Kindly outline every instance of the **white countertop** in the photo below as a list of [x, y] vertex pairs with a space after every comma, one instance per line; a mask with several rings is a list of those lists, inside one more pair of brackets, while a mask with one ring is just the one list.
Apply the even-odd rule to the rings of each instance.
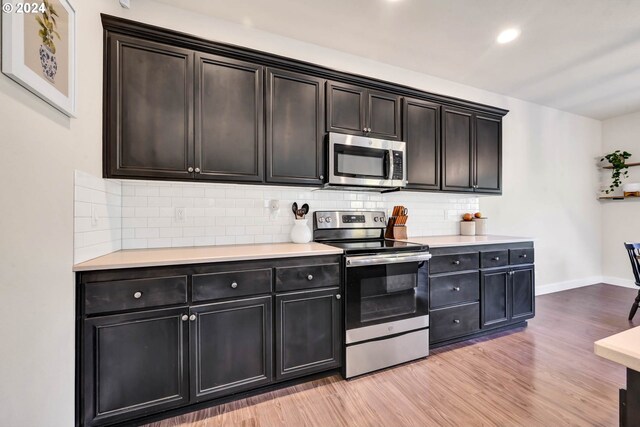
[[595, 354], [602, 357], [618, 363], [636, 371], [640, 372], [640, 326], [638, 326], [595, 342], [594, 345]]
[[286, 243], [264, 244], [232, 245], [172, 248], [121, 250], [74, 265], [73, 271], [84, 271], [172, 265], [248, 260], [341, 254], [341, 249], [318, 243], [311, 242], [304, 244]]
[[411, 237], [405, 240], [407, 241], [427, 245], [431, 248], [455, 246], [477, 245], [492, 244], [499, 244], [525, 242], [530, 242], [535, 239], [524, 237], [502, 236], [490, 235], [476, 236], [447, 235], [449, 236], [429, 236]]

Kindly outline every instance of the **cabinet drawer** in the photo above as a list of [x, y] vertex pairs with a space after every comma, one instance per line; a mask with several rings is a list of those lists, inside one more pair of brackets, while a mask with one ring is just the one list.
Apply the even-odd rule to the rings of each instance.
[[85, 288], [85, 314], [91, 314], [105, 312], [144, 308], [183, 303], [187, 303], [187, 275], [181, 276], [124, 280], [115, 281], [86, 283]]
[[475, 272], [435, 277], [432, 278], [430, 284], [430, 308], [435, 308], [467, 302], [478, 301], [479, 297], [479, 273]]
[[500, 267], [508, 265], [509, 259], [509, 254], [508, 250], [501, 250], [499, 251], [489, 251], [480, 253], [480, 264], [481, 268], [487, 268]]
[[312, 265], [307, 266], [285, 267], [276, 268], [276, 282], [275, 286], [277, 292], [285, 291], [308, 288], [339, 286], [340, 282], [340, 269], [339, 264], [334, 264]]
[[534, 252], [533, 248], [528, 248], [524, 249], [511, 249], [509, 252], [509, 263], [512, 265], [525, 264], [529, 264], [534, 263]]
[[460, 271], [478, 269], [479, 267], [479, 252], [472, 252], [470, 253], [465, 253], [449, 255], [441, 255], [433, 256], [430, 262], [430, 274]]
[[480, 317], [479, 308], [479, 303], [473, 303], [469, 304], [430, 311], [430, 342], [437, 342], [469, 334], [479, 330], [479, 321]]
[[265, 267], [265, 269], [234, 271], [217, 273], [197, 274], [192, 276], [192, 298], [194, 302], [209, 300], [270, 293], [272, 289], [272, 276], [271, 269]]

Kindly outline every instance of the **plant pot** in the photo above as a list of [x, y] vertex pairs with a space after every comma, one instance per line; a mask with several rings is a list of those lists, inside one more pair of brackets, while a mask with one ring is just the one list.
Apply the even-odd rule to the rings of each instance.
[[40, 60], [43, 71], [45, 77], [52, 82], [54, 82], [57, 71], [57, 60], [55, 56], [48, 46], [42, 44], [39, 49]]
[[294, 226], [292, 227], [290, 235], [292, 242], [297, 243], [307, 243], [311, 241], [312, 235], [311, 231], [307, 225], [307, 219], [294, 219]]

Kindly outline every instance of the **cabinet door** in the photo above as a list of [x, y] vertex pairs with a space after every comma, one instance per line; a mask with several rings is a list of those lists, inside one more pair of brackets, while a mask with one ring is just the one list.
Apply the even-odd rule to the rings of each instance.
[[495, 327], [509, 322], [509, 281], [510, 275], [508, 270], [504, 269], [495, 271], [483, 271], [481, 274], [481, 300], [482, 304], [481, 311], [481, 322], [482, 328]]
[[512, 292], [511, 303], [512, 307], [511, 318], [515, 321], [525, 320], [533, 317], [535, 313], [534, 280], [534, 266], [526, 268], [513, 270], [511, 278], [512, 282]]
[[267, 101], [266, 106], [267, 173], [266, 182], [321, 185], [324, 165], [323, 156], [324, 127], [323, 123], [324, 105], [324, 80], [310, 76], [278, 70], [268, 69], [266, 84]]
[[472, 114], [461, 110], [457, 110], [449, 108], [443, 108], [443, 118], [442, 159], [442, 189], [454, 191], [473, 191], [474, 179], [473, 162], [474, 164], [473, 133], [473, 125]]
[[281, 380], [300, 376], [333, 368], [340, 366], [341, 356], [342, 306], [338, 288], [331, 288], [326, 290], [300, 292], [276, 295], [276, 379]]
[[271, 296], [252, 298], [192, 307], [190, 313], [196, 317], [191, 323], [191, 382], [193, 401], [200, 401], [222, 396], [270, 383], [272, 379], [272, 325]]
[[367, 134], [373, 137], [391, 140], [399, 140], [401, 135], [400, 112], [400, 97], [388, 93], [373, 91], [367, 91], [367, 111], [366, 126], [370, 129]]
[[476, 158], [475, 177], [476, 191], [487, 193], [501, 193], [501, 175], [502, 163], [501, 153], [502, 149], [501, 144], [501, 119], [497, 117], [475, 116], [475, 122], [476, 144]]
[[366, 95], [366, 89], [359, 87], [333, 82], [327, 82], [327, 131], [359, 135], [364, 135], [366, 125], [365, 121]]
[[440, 190], [440, 106], [420, 100], [405, 98], [403, 111], [404, 121], [403, 138], [406, 143], [407, 155], [407, 170], [408, 182], [407, 189]]
[[105, 111], [104, 122], [106, 133], [104, 143], [106, 162], [104, 173], [106, 177], [135, 177], [185, 179], [193, 177], [188, 169], [193, 163], [193, 55], [191, 51], [158, 43], [117, 35], [110, 35], [108, 39]]
[[263, 127], [263, 67], [255, 64], [237, 61], [212, 55], [197, 54], [195, 86], [196, 96], [195, 157], [196, 179], [227, 181], [263, 181], [264, 132]]
[[186, 372], [188, 340], [188, 322], [181, 319], [189, 311], [186, 307], [93, 318], [84, 321], [84, 349], [83, 353], [84, 391], [84, 422], [86, 426], [100, 425], [122, 421], [186, 404], [189, 400], [188, 377]]

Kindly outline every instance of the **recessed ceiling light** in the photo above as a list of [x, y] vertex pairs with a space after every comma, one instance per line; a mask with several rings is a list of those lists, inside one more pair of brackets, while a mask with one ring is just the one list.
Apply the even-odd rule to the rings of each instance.
[[510, 28], [501, 32], [496, 39], [497, 42], [501, 44], [505, 44], [510, 42], [516, 39], [520, 34], [520, 30], [516, 28]]

